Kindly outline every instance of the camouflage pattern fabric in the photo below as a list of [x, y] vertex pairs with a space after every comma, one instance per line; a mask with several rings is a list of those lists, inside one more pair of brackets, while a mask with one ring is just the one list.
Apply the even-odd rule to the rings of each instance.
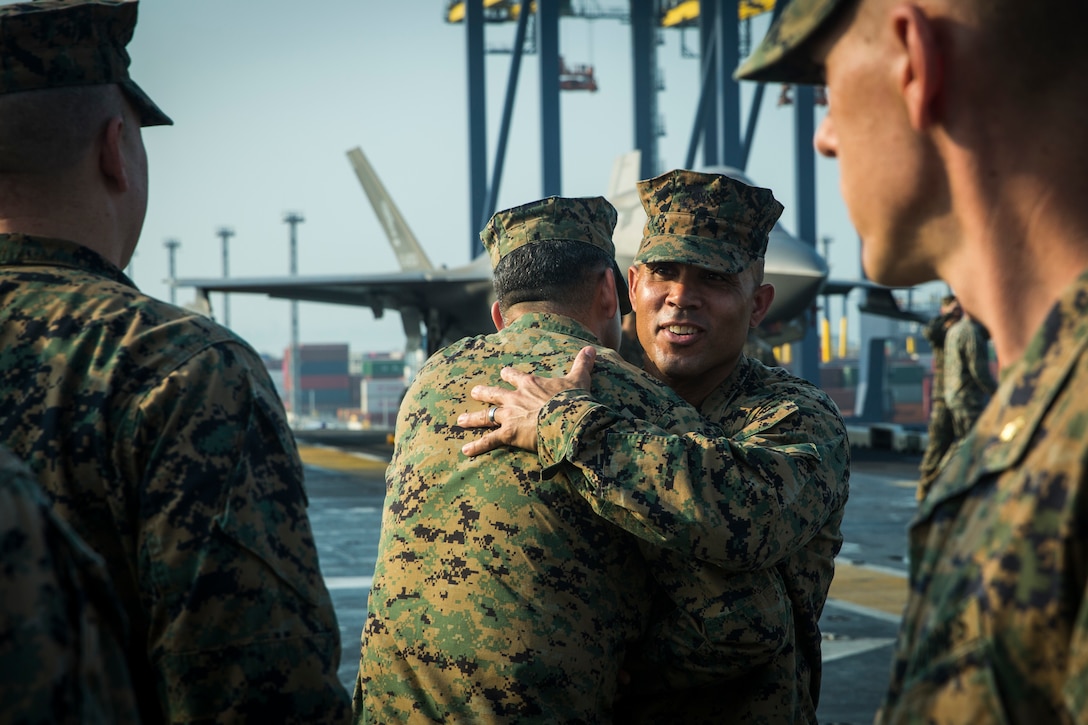
[[1088, 272], [1065, 290], [1031, 341], [1023, 358], [1002, 372], [1002, 384], [974, 428], [948, 461], [910, 527], [910, 593], [898, 640], [893, 677], [879, 723], [948, 722], [995, 723], [1088, 723], [1088, 447], [1085, 442], [1088, 401], [1082, 393], [1088, 382]]
[[812, 40], [832, 25], [837, 11], [850, 5], [849, 0], [790, 0], [781, 13], [780, 17], [772, 24], [760, 44], [733, 74], [737, 80], [808, 84], [819, 84], [823, 82], [822, 69], [814, 63], [806, 51]]
[[140, 114], [142, 126], [173, 125], [171, 121], [129, 76], [130, 57], [126, 48], [133, 35], [137, 19], [137, 2], [128, 0], [37, 0], [0, 6], [0, 94], [56, 88], [110, 84], [118, 84]]
[[642, 240], [634, 260], [636, 264], [663, 262], [688, 264], [728, 274], [738, 274], [764, 255], [769, 241], [769, 234], [784, 209], [769, 189], [750, 186], [724, 175], [680, 170], [674, 170], [636, 184], [647, 216]]
[[987, 338], [983, 328], [974, 320], [964, 317], [949, 328], [945, 341], [944, 372], [945, 401], [951, 415], [954, 437], [958, 439], [965, 437], [989, 401], [997, 386], [990, 371]]
[[[416, 377], [400, 410], [377, 564], [368, 605], [354, 705], [356, 722], [613, 722], [618, 673], [628, 646], [644, 633], [656, 590], [650, 577], [676, 576], [662, 566], [648, 567], [639, 554], [637, 540], [595, 515], [571, 484], [578, 471], [566, 466], [544, 472], [535, 453], [504, 448], [470, 459], [459, 448], [479, 433], [450, 426], [457, 413], [478, 404], [468, 396], [473, 385], [494, 383], [505, 364], [546, 375], [565, 373], [577, 351], [595, 338], [570, 317], [528, 312], [494, 335], [468, 338], [434, 355]], [[789, 645], [791, 625], [780, 574], [773, 568], [738, 575], [735, 595], [700, 603], [709, 619], [661, 622], [654, 632], [700, 660], [664, 664], [660, 674], [670, 676], [668, 666], [700, 668], [699, 676], [720, 684], [757, 664], [769, 662]], [[623, 362], [615, 352], [600, 350], [590, 394], [666, 430], [719, 435], [697, 412], [653, 379]], [[716, 623], [708, 616], [731, 612], [733, 619]], [[729, 701], [730, 689], [719, 685], [716, 695]]]
[[945, 343], [949, 319], [949, 315], [937, 315], [925, 325], [922, 331], [933, 352], [933, 373], [930, 400], [930, 413], [927, 432], [927, 446], [919, 467], [920, 473], [917, 497], [919, 501], [925, 497], [939, 470], [940, 464], [955, 440], [951, 416], [945, 401], [944, 364], [945, 356]]
[[349, 700], [335, 674], [339, 663], [339, 629], [321, 573], [307, 515], [301, 463], [280, 402], [259, 357], [235, 335], [210, 320], [142, 295], [118, 269], [87, 249], [68, 242], [12, 234], [0, 236], [0, 410], [0, 440], [29, 464], [58, 513], [105, 561], [129, 619], [135, 644], [128, 662], [146, 722], [253, 719], [280, 722], [331, 722], [348, 718]]
[[103, 563], [53, 512], [24, 464], [0, 447], [0, 660], [0, 710], [6, 723], [140, 723], [140, 719], [126, 661], [126, 625], [123, 612], [105, 572]]
[[954, 431], [952, 415], [943, 399], [937, 399], [932, 402], [927, 428], [927, 445], [919, 466], [919, 481], [915, 497], [920, 501], [924, 499], [938, 475], [943, 461], [957, 440]]
[[[544, 241], [576, 241], [596, 247], [614, 259], [615, 249], [612, 236], [617, 220], [617, 210], [603, 197], [585, 197], [575, 198], [553, 196], [496, 212], [479, 235], [482, 243], [488, 253], [494, 268], [509, 254], [519, 248]], [[612, 265], [619, 306], [621, 315], [629, 313], [631, 309], [625, 274], [613, 259]]]
[[614, 257], [615, 249], [610, 235], [616, 224], [617, 214], [613, 206], [603, 197], [568, 198], [562, 197], [549, 197], [497, 212], [480, 233], [481, 240], [489, 253], [493, 267], [514, 250], [533, 243], [552, 240], [570, 240], [589, 244]]
[[671, 711], [648, 708], [644, 721], [774, 723], [815, 721], [821, 674], [819, 621], [842, 540], [840, 528], [849, 489], [849, 447], [844, 423], [835, 405], [822, 391], [782, 370], [743, 357], [730, 377], [699, 407], [705, 418], [721, 427], [724, 437], [674, 436], [643, 421], [636, 422], [589, 397], [569, 392], [554, 396], [538, 419], [539, 455], [546, 465], [574, 465], [584, 474], [579, 491], [601, 516], [659, 548], [654, 560], [676, 570], [674, 598], [681, 602], [716, 601], [733, 583], [704, 574], [719, 569], [729, 573], [775, 566], [782, 574], [796, 627], [796, 646], [739, 680], [735, 697], [723, 698], [719, 690], [695, 687], [668, 700]]

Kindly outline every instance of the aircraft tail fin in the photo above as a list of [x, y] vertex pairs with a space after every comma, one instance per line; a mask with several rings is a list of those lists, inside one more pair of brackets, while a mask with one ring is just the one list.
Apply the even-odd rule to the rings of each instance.
[[640, 179], [641, 151], [636, 149], [620, 155], [614, 161], [607, 193], [605, 197], [610, 200], [614, 200], [626, 193], [634, 193], [636, 184]]
[[620, 155], [614, 161], [606, 197], [616, 209], [618, 218], [613, 235], [617, 258], [622, 269], [626, 272], [626, 265], [630, 264], [634, 257], [641, 241], [646, 218], [636, 185], [639, 180], [641, 151], [636, 149]]
[[434, 267], [367, 159], [359, 147], [355, 147], [346, 153], [363, 188], [390, 242], [402, 271], [432, 271]]

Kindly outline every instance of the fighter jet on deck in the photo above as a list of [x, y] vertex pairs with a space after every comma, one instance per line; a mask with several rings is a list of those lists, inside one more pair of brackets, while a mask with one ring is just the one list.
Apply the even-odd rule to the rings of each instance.
[[[388, 309], [399, 311], [407, 340], [406, 355], [423, 359], [444, 345], [466, 336], [494, 331], [489, 311], [493, 297], [489, 256], [482, 254], [464, 266], [448, 269], [433, 265], [360, 148], [353, 148], [347, 155], [399, 261], [400, 271], [378, 274], [349, 274], [247, 278], [189, 278], [170, 281], [176, 287], [195, 287], [199, 300], [210, 309], [209, 292], [264, 294], [274, 298], [369, 307], [377, 318]], [[772, 331], [802, 316], [809, 309], [829, 275], [827, 264], [812, 246], [801, 241], [777, 224], [771, 232], [765, 263], [765, 280], [776, 288], [775, 299], [762, 327]], [[625, 271], [637, 252], [646, 218], [637, 193], [639, 151], [633, 151], [616, 159], [606, 195], [619, 212], [614, 238], [618, 265]], [[741, 172], [732, 168], [714, 170], [752, 184]], [[789, 340], [775, 339], [774, 345]]]

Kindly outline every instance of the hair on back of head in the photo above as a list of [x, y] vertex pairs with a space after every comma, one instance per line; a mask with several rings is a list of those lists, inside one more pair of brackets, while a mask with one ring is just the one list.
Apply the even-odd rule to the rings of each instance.
[[1080, 0], [1058, 0], [1054, 2], [1026, 2], [1022, 0], [975, 0], [974, 7], [991, 46], [988, 56], [994, 59], [1005, 83], [1015, 95], [1032, 97], [1060, 84], [1071, 84], [1082, 88], [1084, 75], [1088, 70], [1088, 44], [1083, 43], [1084, 29], [1088, 24], [1088, 4]]
[[501, 259], [494, 269], [493, 282], [500, 309], [504, 313], [512, 306], [526, 302], [543, 302], [561, 309], [576, 311], [584, 309], [593, 299], [594, 289], [592, 283], [600, 273], [612, 266], [612, 258], [604, 251], [586, 243], [567, 240], [548, 240], [519, 247]]
[[76, 164], [90, 148], [108, 119], [123, 114], [124, 100], [120, 91], [114, 84], [66, 87], [7, 94], [0, 94], [0, 174], [48, 174], [64, 170]]

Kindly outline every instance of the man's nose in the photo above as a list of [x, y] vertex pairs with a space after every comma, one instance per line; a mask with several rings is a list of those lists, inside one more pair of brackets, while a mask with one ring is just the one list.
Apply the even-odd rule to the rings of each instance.
[[815, 132], [813, 141], [816, 151], [822, 155], [829, 158], [837, 158], [837, 137], [834, 130], [830, 115], [825, 115]]

